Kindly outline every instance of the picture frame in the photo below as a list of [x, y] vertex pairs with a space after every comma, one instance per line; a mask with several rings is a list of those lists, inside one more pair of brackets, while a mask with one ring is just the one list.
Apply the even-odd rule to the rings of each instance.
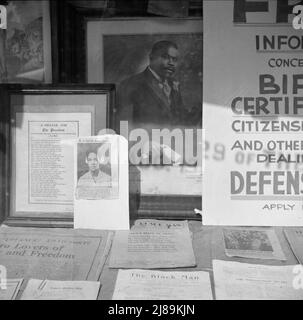
[[[127, 96], [122, 93], [123, 83], [131, 82], [136, 76], [144, 73], [147, 69], [149, 57], [152, 47], [156, 42], [165, 41], [176, 43], [183, 60], [181, 63], [182, 69], [179, 73], [180, 83], [185, 88], [183, 97], [186, 101], [187, 115], [196, 108], [196, 116], [192, 118], [195, 123], [190, 120], [181, 129], [189, 128], [202, 129], [202, 87], [203, 35], [203, 23], [201, 18], [174, 19], [168, 18], [139, 18], [133, 19], [127, 18], [117, 19], [87, 19], [86, 29], [87, 49], [86, 55], [87, 67], [87, 83], [114, 83], [117, 87], [116, 119], [115, 130], [121, 134], [120, 112], [121, 105], [126, 104]], [[202, 201], [202, 166], [163, 166], [159, 164], [155, 166], [138, 165], [130, 169], [130, 180], [134, 185], [129, 187], [133, 194], [137, 194], [137, 209], [136, 214], [139, 218], [145, 217], [181, 219], [183, 218], [202, 219], [196, 215], [194, 209], [201, 209]], [[156, 122], [155, 128], [163, 128], [156, 123], [162, 121], [162, 115], [149, 121], [144, 118], [140, 128], [150, 130]], [[162, 127], [172, 130], [177, 127], [169, 122]], [[198, 141], [202, 136], [202, 132], [198, 132], [195, 137]], [[142, 106], [149, 108], [142, 97]], [[202, 144], [200, 140], [197, 147], [202, 149]], [[148, 113], [153, 117], [157, 111]], [[129, 129], [133, 128], [129, 120]], [[135, 93], [140, 95], [142, 90]], [[130, 165], [132, 163], [130, 153]], [[186, 146], [183, 152], [186, 153]], [[133, 116], [137, 111], [133, 111]]]
[[104, 66], [104, 38], [110, 36], [116, 36], [147, 35], [151, 36], [176, 35], [189, 35], [198, 33], [203, 34], [203, 22], [201, 18], [174, 19], [172, 18], [114, 18], [106, 19], [86, 18], [86, 53], [87, 83], [100, 83], [107, 82], [106, 80]]
[[[8, 28], [6, 32], [6, 52], [5, 56], [6, 72], [6, 83], [52, 83], [52, 63], [51, 18], [50, 1], [44, 0], [38, 3], [35, 1], [11, 1], [7, 7], [8, 17]], [[25, 14], [29, 12], [32, 14]]]
[[[52, 0], [50, 2], [52, 45], [52, 49], [53, 83], [85, 83], [87, 78], [86, 73], [86, 28], [87, 20], [98, 19], [104, 19], [127, 18], [131, 17], [141, 19], [145, 17], [159, 18], [155, 15], [147, 12], [148, 0], [133, 0], [129, 1], [117, 0], [106, 1], [106, 7], [104, 8], [101, 1], [67, 1]], [[203, 17], [203, 5], [201, 0], [190, 0], [189, 5], [189, 17]]]
[[1, 149], [1, 210], [3, 223], [10, 226], [65, 227], [73, 227], [73, 142], [78, 136], [97, 135], [99, 131], [113, 126], [114, 120], [113, 109], [115, 98], [115, 85], [15, 85], [0, 85], [0, 96], [3, 105], [0, 123]]

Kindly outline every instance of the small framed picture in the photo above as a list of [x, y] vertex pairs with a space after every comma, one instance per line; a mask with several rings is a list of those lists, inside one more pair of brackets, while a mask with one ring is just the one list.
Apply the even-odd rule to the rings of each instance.
[[1, 171], [2, 186], [1, 193], [1, 210], [4, 214], [5, 224], [34, 225], [54, 225], [71, 224], [73, 216], [74, 164], [74, 144], [80, 136], [96, 136], [99, 131], [111, 127], [113, 122], [114, 86], [108, 85], [66, 85], [62, 86], [48, 85], [1, 85], [1, 99], [4, 103], [1, 116], [2, 162]]

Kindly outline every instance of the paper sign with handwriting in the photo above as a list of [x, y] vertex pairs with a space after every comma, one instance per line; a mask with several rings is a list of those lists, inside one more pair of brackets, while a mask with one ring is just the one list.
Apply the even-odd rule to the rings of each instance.
[[29, 279], [27, 286], [22, 295], [21, 300], [96, 300], [100, 289], [100, 282], [90, 281], [57, 281], [43, 280]]
[[113, 300], [213, 300], [209, 273], [200, 271], [196, 272], [166, 272], [142, 270], [119, 270], [114, 293], [113, 296]]
[[188, 230], [162, 230], [158, 231], [149, 229], [140, 230], [137, 229], [129, 231], [117, 231], [114, 238], [111, 254], [110, 263], [110, 268], [139, 268], [144, 269], [165, 268], [192, 267], [196, 265], [196, 262], [193, 250], [191, 237]]

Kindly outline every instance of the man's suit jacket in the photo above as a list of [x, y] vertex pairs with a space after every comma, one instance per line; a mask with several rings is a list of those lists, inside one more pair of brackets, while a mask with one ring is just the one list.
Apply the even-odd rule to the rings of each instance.
[[118, 88], [117, 101], [117, 121], [125, 120], [135, 124], [143, 124], [174, 125], [180, 124], [184, 110], [180, 89], [173, 82], [169, 83], [171, 88], [170, 103], [167, 97], [159, 85], [159, 81], [155, 77], [148, 68], [146, 70], [123, 81]]

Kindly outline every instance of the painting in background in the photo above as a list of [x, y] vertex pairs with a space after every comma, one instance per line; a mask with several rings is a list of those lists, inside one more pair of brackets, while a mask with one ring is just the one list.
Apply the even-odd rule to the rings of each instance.
[[[134, 179], [136, 183], [134, 189], [138, 190], [143, 199], [146, 195], [153, 196], [188, 196], [184, 202], [182, 216], [186, 212], [192, 213], [192, 208], [200, 205], [201, 197], [201, 184], [202, 175], [200, 141], [202, 137], [199, 133], [202, 127], [202, 93], [203, 65], [203, 24], [202, 19], [159, 19], [126, 19], [87, 21], [87, 78], [89, 83], [96, 83], [101, 82], [117, 84], [115, 119], [115, 129], [119, 131], [122, 121], [127, 121], [128, 128], [128, 134], [137, 129], [143, 128], [146, 134], [140, 137], [141, 150], [132, 147], [137, 137], [130, 138], [129, 155], [130, 163], [135, 166], [138, 174]], [[161, 56], [164, 61], [169, 57], [176, 60], [170, 74], [166, 79], [171, 90], [165, 90], [165, 82], [154, 75], [150, 76], [150, 54], [154, 46], [161, 41], [172, 43], [177, 46], [164, 48]], [[140, 211], [146, 205], [147, 210], [155, 211], [156, 216], [177, 211], [170, 204], [162, 206], [160, 215], [157, 202], [150, 202], [151, 197], [146, 197], [140, 204]], [[167, 129], [169, 133], [178, 132], [181, 139], [167, 137], [159, 140], [153, 138], [152, 131], [156, 129]], [[186, 129], [192, 133], [191, 143], [182, 143]]]
[[104, 79], [106, 83], [114, 83], [118, 84], [131, 76], [144, 71], [149, 64], [149, 56], [153, 44], [159, 41], [166, 40], [174, 42], [178, 47], [180, 54], [180, 61], [174, 78], [177, 79], [182, 90], [182, 97], [184, 106], [192, 116], [188, 119], [187, 125], [198, 127], [201, 125], [202, 119], [201, 109], [202, 103], [202, 54], [203, 38], [202, 33], [185, 33], [183, 34], [148, 34], [126, 35], [105, 35], [103, 39], [104, 43]]
[[8, 27], [6, 35], [6, 62], [7, 82], [14, 82], [18, 83], [29, 82], [51, 82], [50, 67], [51, 56], [50, 23], [48, 1], [10, 1], [7, 7], [8, 11]]

